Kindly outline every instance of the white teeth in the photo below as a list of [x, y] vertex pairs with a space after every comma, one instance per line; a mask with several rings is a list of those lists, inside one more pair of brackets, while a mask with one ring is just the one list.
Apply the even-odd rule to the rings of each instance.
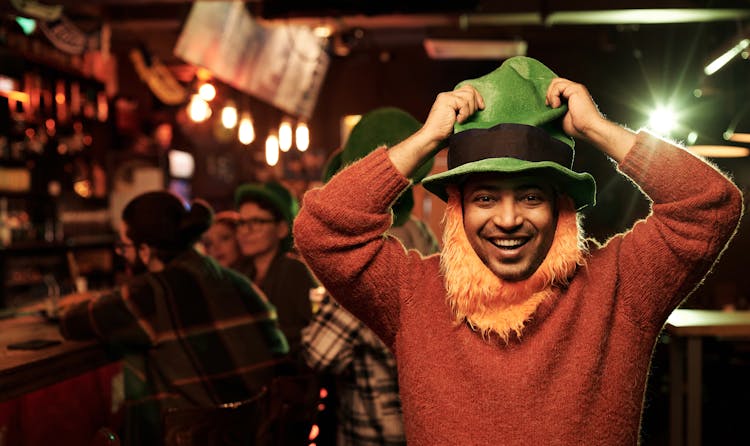
[[493, 240], [493, 244], [499, 247], [508, 248], [515, 248], [520, 246], [525, 243], [525, 239], [497, 239]]

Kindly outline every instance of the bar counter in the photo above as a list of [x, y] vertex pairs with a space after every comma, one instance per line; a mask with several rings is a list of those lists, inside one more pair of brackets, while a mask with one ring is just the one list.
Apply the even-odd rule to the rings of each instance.
[[[114, 355], [110, 354], [104, 346], [95, 341], [80, 342], [64, 340], [59, 332], [57, 324], [46, 319], [41, 312], [43, 303], [17, 309], [15, 313], [6, 314], [0, 321], [0, 401], [5, 401], [95, 369], [118, 360]], [[53, 340], [61, 343], [32, 350], [13, 350], [8, 348], [9, 345], [34, 340]], [[59, 303], [65, 305], [87, 299], [91, 294], [76, 294], [63, 297]]]

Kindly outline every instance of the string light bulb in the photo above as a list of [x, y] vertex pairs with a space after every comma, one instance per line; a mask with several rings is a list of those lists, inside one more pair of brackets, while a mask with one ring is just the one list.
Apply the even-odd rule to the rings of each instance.
[[278, 163], [279, 159], [279, 140], [277, 136], [271, 133], [266, 139], [265, 148], [266, 161], [269, 166], [274, 166]]
[[202, 98], [197, 94], [191, 96], [190, 104], [189, 102], [188, 107], [188, 114], [191, 120], [195, 122], [202, 122], [209, 118], [212, 112], [208, 103]]
[[297, 149], [301, 152], [306, 151], [309, 147], [310, 140], [309, 137], [309, 128], [305, 122], [298, 122], [295, 133], [295, 140]]
[[239, 124], [238, 135], [239, 141], [243, 144], [247, 145], [251, 143], [255, 140], [255, 134], [253, 122], [250, 113], [246, 111], [247, 112], [243, 112], [242, 117]]
[[216, 96], [216, 88], [210, 83], [206, 82], [201, 85], [198, 90], [198, 94], [199, 94], [201, 98], [208, 102], [212, 101]]
[[222, 124], [226, 129], [230, 129], [234, 128], [237, 124], [238, 120], [238, 114], [237, 109], [233, 101], [229, 100], [222, 109], [221, 116], [221, 120]]
[[292, 145], [292, 129], [291, 124], [288, 120], [284, 119], [281, 123], [279, 127], [278, 140], [279, 149], [284, 152], [288, 152]]

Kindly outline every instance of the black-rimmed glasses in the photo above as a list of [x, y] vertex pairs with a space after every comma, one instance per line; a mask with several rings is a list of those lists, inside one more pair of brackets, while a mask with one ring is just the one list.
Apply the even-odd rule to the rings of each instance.
[[261, 227], [262, 225], [276, 223], [276, 219], [264, 218], [259, 218], [255, 217], [257, 218], [240, 219], [236, 222], [238, 227], [245, 227], [250, 230], [255, 230]]

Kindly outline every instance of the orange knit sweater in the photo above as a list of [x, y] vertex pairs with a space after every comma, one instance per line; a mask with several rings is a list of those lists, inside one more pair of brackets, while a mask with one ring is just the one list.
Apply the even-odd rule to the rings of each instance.
[[640, 416], [652, 350], [662, 326], [673, 309], [700, 283], [735, 231], [742, 211], [741, 192], [715, 169], [683, 150], [641, 131], [634, 146], [619, 168], [653, 200], [651, 214], [628, 231], [609, 240], [605, 246], [592, 248], [585, 267], [578, 270], [570, 285], [542, 304], [524, 330], [523, 338], [509, 343], [489, 343], [465, 325], [453, 326], [436, 255], [422, 259], [416, 252], [405, 253], [400, 243], [383, 236], [392, 221], [387, 208], [409, 183], [389, 162], [386, 151], [379, 149], [333, 178], [325, 187], [308, 192], [294, 229], [298, 249], [320, 280], [344, 306], [375, 330], [396, 354], [407, 439], [410, 445], [565, 445], [580, 444], [635, 445], [638, 441]]

